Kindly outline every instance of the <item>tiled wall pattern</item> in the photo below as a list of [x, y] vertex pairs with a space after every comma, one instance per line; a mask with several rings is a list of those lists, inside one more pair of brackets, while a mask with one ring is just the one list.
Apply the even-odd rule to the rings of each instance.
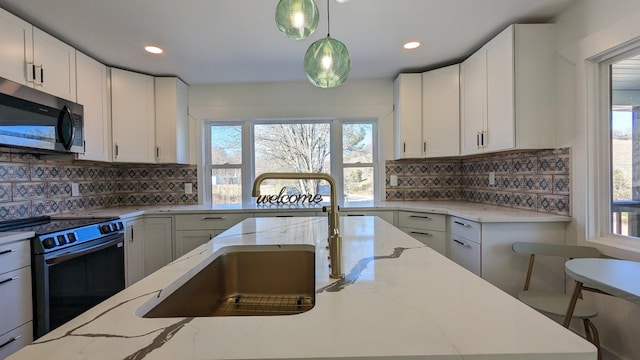
[[[570, 215], [570, 148], [561, 149], [496, 153], [462, 158], [397, 160], [385, 162], [386, 181], [386, 200], [463, 200], [561, 215]], [[398, 186], [390, 187], [390, 175], [398, 175]], [[489, 185], [489, 172], [495, 172], [495, 185]]]
[[[115, 206], [167, 204], [197, 204], [197, 180], [196, 167], [188, 165], [162, 165], [118, 164], [63, 160], [41, 160], [36, 156], [0, 147], [0, 221], [23, 218], [34, 216], [63, 214], [81, 210]], [[193, 195], [184, 195], [184, 185], [187, 181], [193, 184]], [[72, 183], [78, 183], [79, 197], [72, 196]]]

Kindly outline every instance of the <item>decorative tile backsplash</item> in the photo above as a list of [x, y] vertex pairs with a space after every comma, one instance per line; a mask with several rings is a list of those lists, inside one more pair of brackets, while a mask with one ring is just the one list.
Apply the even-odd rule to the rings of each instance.
[[[40, 160], [36, 156], [5, 148], [0, 148], [0, 221], [34, 216], [64, 214], [81, 210], [116, 206], [141, 205], [197, 204], [197, 173], [196, 166], [188, 165], [164, 165], [118, 164], [82, 161]], [[193, 183], [193, 194], [184, 194], [184, 183]], [[79, 196], [72, 196], [72, 183], [78, 184]]]
[[[461, 158], [400, 160], [386, 161], [385, 167], [386, 181], [386, 200], [462, 200], [485, 203], [500, 206], [564, 215], [570, 215], [570, 148], [563, 148], [550, 150], [516, 151]], [[390, 175], [398, 175], [398, 186], [390, 186]], [[495, 173], [495, 185], [489, 185], [489, 172]]]

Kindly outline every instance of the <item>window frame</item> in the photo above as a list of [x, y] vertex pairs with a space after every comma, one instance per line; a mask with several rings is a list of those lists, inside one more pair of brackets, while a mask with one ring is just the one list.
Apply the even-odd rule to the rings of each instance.
[[586, 241], [627, 251], [640, 252], [640, 239], [624, 235], [615, 234], [612, 230], [612, 175], [611, 108], [612, 104], [611, 83], [611, 65], [616, 62], [640, 53], [640, 41], [635, 41], [610, 50], [602, 54], [586, 60], [585, 65], [587, 72], [586, 76], [587, 86], [587, 114], [588, 118], [587, 137], [587, 170], [589, 175], [587, 183], [587, 234]]
[[[215, 168], [238, 168], [238, 165], [212, 165], [211, 152], [211, 126], [242, 126], [242, 163], [240, 168], [242, 173], [242, 205], [251, 205], [255, 203], [255, 199], [250, 195], [255, 177], [255, 138], [254, 129], [255, 125], [276, 124], [325, 123], [329, 124], [331, 137], [330, 143], [331, 149], [331, 159], [330, 174], [335, 178], [337, 187], [336, 192], [339, 205], [344, 205], [344, 167], [372, 167], [374, 172], [373, 191], [373, 202], [379, 201], [380, 187], [380, 166], [379, 162], [380, 140], [378, 131], [379, 125], [379, 119], [364, 117], [343, 119], [337, 118], [302, 118], [270, 119], [226, 120], [208, 120], [204, 121], [205, 134], [203, 148], [204, 153], [202, 167], [205, 171], [203, 178], [204, 185], [203, 192], [203, 203], [209, 205], [218, 205], [212, 204], [211, 183], [211, 171]], [[343, 164], [343, 151], [335, 151], [342, 148], [343, 124], [357, 124], [372, 124], [372, 163], [365, 163]]]

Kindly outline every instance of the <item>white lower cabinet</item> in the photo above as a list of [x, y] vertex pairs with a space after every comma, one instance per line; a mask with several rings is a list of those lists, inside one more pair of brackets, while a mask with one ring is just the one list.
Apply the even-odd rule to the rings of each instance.
[[23, 347], [31, 343], [33, 339], [32, 321], [33, 317], [32, 302], [32, 288], [30, 258], [30, 246], [28, 238], [0, 245], [0, 359], [3, 359]]
[[223, 230], [177, 230], [175, 234], [175, 258], [178, 258], [189, 252], [199, 246], [209, 241], [216, 235], [216, 231], [221, 232]]
[[[450, 259], [511, 295], [516, 296], [523, 286], [528, 264], [528, 257], [516, 255], [512, 250], [512, 244], [516, 241], [535, 242], [557, 244], [565, 244], [565, 222], [489, 222], [481, 223], [460, 218], [450, 215], [448, 224], [449, 228], [449, 255]], [[538, 287], [552, 291], [564, 291], [564, 267], [562, 259], [553, 259], [546, 256], [536, 260], [536, 267], [531, 280]]]
[[126, 274], [126, 285], [129, 286], [159, 269], [172, 261], [173, 257], [172, 247], [173, 235], [172, 217], [144, 217], [126, 221], [125, 236]]
[[199, 246], [207, 242], [212, 238], [238, 223], [247, 218], [252, 217], [252, 213], [210, 213], [202, 213], [179, 215], [175, 216], [175, 258], [178, 258]]
[[398, 211], [398, 227], [403, 231], [424, 244], [435, 250], [441, 254], [447, 256], [446, 235], [446, 215], [414, 212]]

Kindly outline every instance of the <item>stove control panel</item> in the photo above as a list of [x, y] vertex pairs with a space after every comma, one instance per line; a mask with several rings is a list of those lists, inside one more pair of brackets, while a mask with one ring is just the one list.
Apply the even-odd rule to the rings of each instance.
[[95, 240], [113, 234], [124, 231], [124, 226], [121, 220], [109, 220], [111, 221], [93, 224], [42, 235], [36, 238], [36, 245], [38, 248], [41, 243], [41, 250], [36, 249], [36, 253], [47, 253], [56, 250], [62, 249], [77, 244]]

